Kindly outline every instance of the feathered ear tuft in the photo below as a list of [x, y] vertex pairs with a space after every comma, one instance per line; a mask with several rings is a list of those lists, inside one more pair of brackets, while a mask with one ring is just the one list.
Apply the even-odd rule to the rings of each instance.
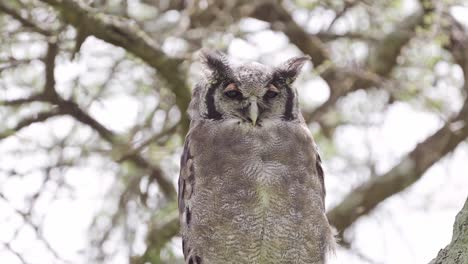
[[231, 71], [232, 71], [229, 65], [229, 63], [226, 55], [220, 51], [214, 50], [203, 49], [202, 51], [201, 49], [201, 60], [204, 65], [210, 70], [215, 77], [223, 77], [230, 76]]
[[285, 81], [285, 83], [289, 85], [293, 83], [296, 79], [300, 72], [303, 66], [306, 62], [311, 60], [311, 56], [305, 55], [307, 56], [300, 56], [292, 58], [288, 60], [276, 68], [275, 73], [276, 77], [280, 79]]

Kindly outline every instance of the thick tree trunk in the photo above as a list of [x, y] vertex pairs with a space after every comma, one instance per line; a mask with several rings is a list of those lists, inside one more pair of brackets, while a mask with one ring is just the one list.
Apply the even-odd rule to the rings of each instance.
[[453, 230], [453, 235], [452, 240], [449, 245], [448, 245], [438, 253], [437, 257], [428, 264], [464, 264], [468, 263], [468, 198], [463, 208], [458, 214], [456, 218]]

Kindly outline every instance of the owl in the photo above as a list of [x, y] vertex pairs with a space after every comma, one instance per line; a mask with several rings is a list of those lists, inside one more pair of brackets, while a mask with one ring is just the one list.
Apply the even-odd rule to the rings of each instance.
[[324, 174], [317, 148], [299, 109], [297, 91], [292, 85], [308, 57], [295, 57], [274, 68], [253, 62], [233, 66], [222, 52], [202, 51], [202, 61], [205, 67], [204, 75], [195, 87], [188, 112], [191, 120], [190, 128], [186, 138], [181, 159], [178, 200], [183, 252], [187, 264], [215, 264], [242, 263], [262, 264], [279, 263], [314, 264], [325, 263], [327, 254], [333, 249], [334, 239], [325, 213], [324, 202], [325, 195]]

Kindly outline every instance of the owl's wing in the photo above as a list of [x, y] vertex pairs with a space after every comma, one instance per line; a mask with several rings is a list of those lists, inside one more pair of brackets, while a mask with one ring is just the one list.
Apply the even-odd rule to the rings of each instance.
[[324, 201], [326, 193], [324, 181], [324, 173], [322, 165], [322, 161], [320, 155], [317, 150], [316, 155], [316, 161], [315, 165], [318, 177], [321, 185], [322, 191], [322, 198]]
[[191, 214], [188, 202], [192, 194], [193, 187], [194, 183], [194, 178], [193, 161], [192, 156], [190, 150], [190, 135], [187, 135], [185, 142], [180, 164], [181, 166], [178, 184], [178, 197], [179, 219], [181, 225], [182, 235], [182, 242], [184, 257], [187, 258], [189, 254], [190, 247], [184, 233], [190, 223], [191, 218]]

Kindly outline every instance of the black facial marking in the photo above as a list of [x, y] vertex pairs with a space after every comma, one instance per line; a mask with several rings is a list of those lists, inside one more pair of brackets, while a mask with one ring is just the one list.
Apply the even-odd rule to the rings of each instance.
[[298, 56], [290, 59], [284, 63], [280, 66], [276, 68], [273, 74], [273, 82], [275, 82], [279, 88], [286, 90], [287, 95], [287, 99], [286, 103], [285, 110], [283, 117], [284, 120], [289, 121], [293, 120], [298, 117], [294, 115], [293, 111], [296, 100], [294, 91], [291, 86], [297, 77], [301, 69], [305, 62], [310, 60], [310, 56]]
[[205, 96], [205, 101], [207, 108], [207, 113], [206, 118], [215, 120], [219, 120], [222, 118], [222, 114], [217, 111], [214, 98], [214, 95], [217, 89], [222, 85], [224, 86], [233, 81], [227, 82], [227, 80], [233, 79], [234, 74], [227, 58], [226, 55], [218, 51], [214, 51], [203, 49], [201, 54], [202, 62], [208, 67], [211, 72], [211, 81], [213, 82], [209, 88]]
[[214, 94], [221, 83], [222, 82], [215, 82], [208, 90], [205, 98], [205, 102], [207, 107], [207, 111], [208, 111], [206, 118], [210, 119], [219, 120], [222, 118], [222, 114], [218, 112], [215, 105]]
[[[286, 121], [291, 121], [296, 119], [297, 118], [294, 114], [293, 112], [295, 100], [295, 95], [293, 89], [288, 85], [287, 81], [281, 73], [281, 72], [276, 71], [273, 75], [272, 79], [270, 83], [275, 86], [282, 90], [286, 93], [286, 103], [282, 119]], [[266, 100], [267, 102], [270, 100]]]
[[293, 113], [293, 109], [294, 105], [295, 95], [292, 89], [293, 88], [287, 87], [286, 90], [287, 95], [287, 99], [285, 107], [285, 111], [283, 117], [284, 120], [290, 121], [295, 119], [296, 118]]

